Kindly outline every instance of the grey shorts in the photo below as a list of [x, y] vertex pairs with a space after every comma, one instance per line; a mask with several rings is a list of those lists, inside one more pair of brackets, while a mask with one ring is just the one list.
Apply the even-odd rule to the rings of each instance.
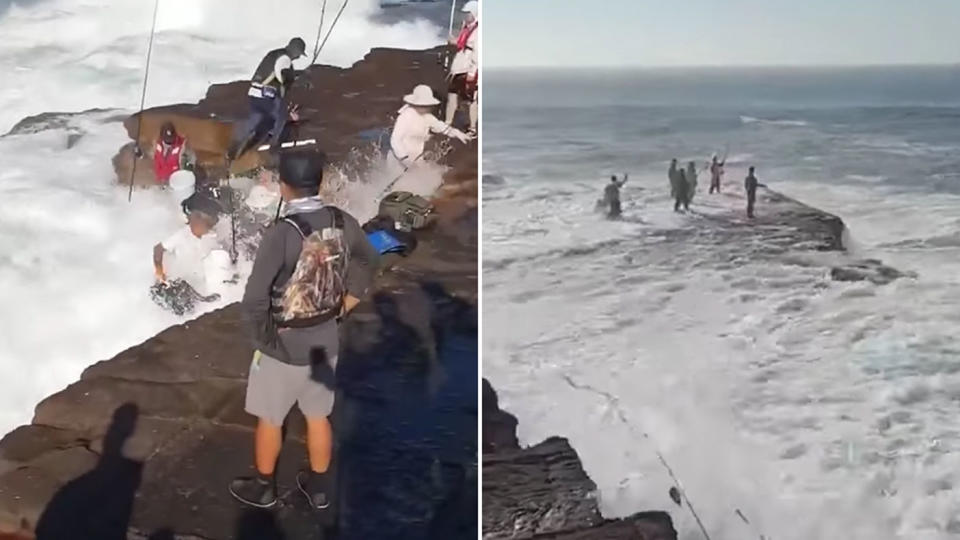
[[[265, 420], [276, 426], [280, 426], [294, 404], [297, 403], [304, 416], [311, 420], [328, 416], [333, 408], [335, 392], [330, 381], [333, 377], [324, 377], [324, 382], [317, 381], [310, 366], [300, 366], [288, 364], [257, 351], [251, 364], [246, 393], [245, 411]], [[337, 357], [333, 357], [326, 362], [332, 371], [336, 368]]]

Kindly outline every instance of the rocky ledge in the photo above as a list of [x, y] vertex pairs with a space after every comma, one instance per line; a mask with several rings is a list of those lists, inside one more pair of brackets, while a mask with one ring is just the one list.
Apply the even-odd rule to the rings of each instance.
[[[246, 375], [253, 354], [236, 304], [166, 330], [146, 342], [86, 369], [78, 382], [38, 404], [31, 424], [18, 428], [0, 440], [0, 537], [21, 538], [254, 539], [476, 538], [477, 488], [477, 146], [460, 146], [445, 157], [450, 169], [436, 201], [438, 219], [431, 228], [418, 232], [418, 248], [406, 258], [388, 256], [371, 292], [345, 322], [337, 381], [338, 395], [334, 413], [337, 504], [321, 514], [310, 512], [293, 482], [296, 471], [305, 465], [304, 420], [296, 411], [287, 419], [286, 444], [277, 470], [282, 501], [272, 510], [251, 511], [232, 499], [225, 486], [234, 475], [252, 473], [253, 418], [243, 411]], [[349, 71], [317, 65], [306, 72], [317, 96], [311, 111], [323, 120], [310, 128], [333, 159], [345, 159], [352, 145], [363, 144], [362, 129], [388, 129], [399, 98], [417, 82], [443, 84], [430, 51], [377, 50]], [[221, 119], [243, 115], [246, 103], [238, 97], [242, 82], [212, 87], [203, 103], [144, 111], [144, 134], [174, 111], [179, 128], [198, 137], [218, 133]], [[217, 110], [217, 118], [204, 118], [207, 110]]]
[[[778, 257], [788, 252], [807, 250], [830, 252], [847, 252], [847, 247], [844, 242], [847, 231], [846, 225], [840, 217], [803, 203], [763, 186], [758, 189], [757, 219], [746, 221], [738, 215], [717, 215], [709, 217], [709, 221], [718, 226], [709, 229], [709, 234], [714, 237], [714, 241], [735, 242], [743, 246], [743, 256], [754, 257]], [[901, 278], [916, 278], [916, 274], [897, 270], [874, 259], [858, 259], [845, 256], [840, 263], [830, 268], [830, 278], [836, 281], [869, 281], [877, 285], [885, 285]], [[742, 235], [750, 237], [745, 242]]]
[[495, 391], [485, 378], [483, 386], [483, 452], [482, 515], [484, 539], [631, 540], [676, 540], [677, 535], [669, 515], [661, 511], [641, 512], [619, 520], [606, 520], [601, 516], [596, 498], [596, 486], [584, 471], [578, 455], [565, 438], [553, 437], [529, 448], [520, 448], [516, 434], [517, 418], [500, 409]]
[[[373, 49], [350, 69], [316, 64], [299, 73], [287, 96], [288, 102], [299, 105], [303, 120], [290, 127], [289, 136], [298, 140], [315, 139], [331, 161], [340, 165], [362, 167], [366, 163], [355, 163], [365, 152], [358, 152], [365, 146], [380, 144], [380, 138], [392, 125], [389, 121], [402, 105], [402, 97], [419, 84], [430, 84], [439, 98], [445, 98], [443, 70], [437, 60], [444, 48], [419, 51]], [[239, 81], [212, 85], [199, 103], [170, 105], [147, 110], [141, 115], [130, 116], [123, 124], [133, 140], [140, 128], [139, 146], [147, 150], [153, 145], [164, 122], [171, 121], [197, 154], [198, 163], [210, 176], [221, 177], [225, 171], [225, 153], [229, 145], [234, 123], [243, 121], [247, 115], [249, 82]], [[123, 148], [113, 159], [120, 183], [129, 183], [134, 156], [132, 143]], [[269, 154], [250, 151], [231, 164], [231, 173], [241, 173], [259, 167], [269, 158]], [[142, 157], [136, 165], [134, 181], [136, 185], [148, 186], [154, 183], [151, 163]]]

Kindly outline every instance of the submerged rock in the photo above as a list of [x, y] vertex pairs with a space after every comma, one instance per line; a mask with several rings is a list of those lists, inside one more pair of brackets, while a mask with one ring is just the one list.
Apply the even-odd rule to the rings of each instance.
[[26, 135], [34, 134], [52, 130], [64, 130], [67, 135], [65, 143], [66, 149], [70, 149], [86, 135], [87, 131], [79, 124], [79, 120], [88, 119], [101, 123], [122, 122], [127, 116], [114, 109], [90, 109], [85, 111], [72, 113], [56, 112], [43, 113], [25, 118], [16, 123], [5, 136]]
[[859, 281], [869, 281], [877, 285], [885, 285], [901, 278], [916, 278], [917, 274], [910, 272], [902, 272], [894, 268], [888, 266], [877, 260], [868, 259], [840, 266], [836, 266], [832, 268], [830, 274], [832, 279], [836, 281], [854, 282]]

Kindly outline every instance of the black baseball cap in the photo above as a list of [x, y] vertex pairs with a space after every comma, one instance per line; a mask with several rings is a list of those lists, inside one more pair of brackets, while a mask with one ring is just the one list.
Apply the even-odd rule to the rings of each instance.
[[296, 188], [312, 188], [319, 187], [323, 178], [323, 168], [327, 159], [322, 152], [301, 150], [280, 154], [278, 171], [281, 182]]

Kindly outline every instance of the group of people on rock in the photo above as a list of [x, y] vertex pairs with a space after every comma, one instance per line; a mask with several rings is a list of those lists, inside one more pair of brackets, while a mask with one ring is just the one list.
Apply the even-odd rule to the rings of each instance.
[[[698, 186], [698, 170], [695, 161], [689, 161], [685, 169], [680, 167], [677, 159], [672, 159], [668, 171], [668, 176], [674, 211], [689, 210]], [[605, 208], [609, 218], [618, 218], [622, 212], [620, 196], [620, 190], [627, 180], [628, 175], [624, 174], [621, 180], [614, 174], [604, 190], [604, 196], [598, 203], [598, 208]], [[711, 181], [708, 194], [721, 193], [722, 180], [726, 159], [719, 159], [717, 155], [713, 155], [711, 161], [703, 170], [709, 169]], [[755, 167], [751, 166], [744, 183], [747, 201], [747, 218], [755, 218], [754, 210], [759, 183], [755, 175]]]
[[[355, 307], [370, 287], [379, 255], [354, 217], [345, 211], [326, 204], [319, 195], [325, 159], [318, 151], [299, 148], [280, 152], [275, 167], [284, 212], [263, 233], [242, 302], [256, 348], [248, 379], [245, 410], [258, 418], [254, 445], [257, 476], [237, 478], [229, 484], [229, 492], [240, 502], [264, 509], [277, 504], [275, 469], [282, 444], [281, 425], [296, 402], [306, 418], [309, 467], [296, 476], [297, 485], [313, 509], [325, 509], [330, 503], [332, 485], [328, 473], [332, 448], [332, 433], [328, 418], [334, 403], [332, 377], [337, 365], [339, 321]], [[444, 122], [434, 114], [441, 103], [430, 86], [423, 83], [404, 96], [390, 138], [390, 149], [385, 157], [389, 169], [401, 176], [421, 159], [430, 136], [437, 133], [466, 143], [478, 132], [478, 2], [470, 0], [461, 7], [464, 19], [460, 34], [449, 38], [456, 50], [447, 74], [447, 103]], [[305, 55], [305, 42], [297, 36], [284, 47], [269, 51], [256, 67], [247, 92], [249, 107], [247, 119], [236, 125], [225, 158], [227, 167], [267, 135], [272, 152], [280, 149], [287, 123], [299, 121], [299, 111], [286, 100], [297, 75], [292, 62]], [[202, 266], [201, 261], [220, 245], [214, 229], [225, 210], [222, 202], [198, 190], [182, 204], [188, 220], [182, 229], [153, 248], [153, 266], [158, 284], [168, 281], [168, 256]], [[163, 124], [151, 156], [157, 183], [166, 185], [175, 173], [197, 167], [196, 155], [171, 122]], [[330, 287], [313, 291], [301, 281], [305, 274], [335, 276]], [[461, 103], [469, 107], [469, 125], [464, 131], [453, 126]], [[300, 312], [311, 304], [316, 309], [306, 314]]]
[[[679, 212], [681, 207], [685, 210], [689, 210], [689, 206], [693, 199], [698, 185], [698, 171], [694, 161], [689, 161], [685, 169], [678, 167], [678, 159], [672, 159], [668, 173], [671, 192], [671, 196], [674, 200], [674, 211]], [[721, 161], [717, 155], [713, 155], [710, 162], [705, 169], [709, 169], [710, 179], [709, 194], [720, 193], [722, 178], [725, 173], [725, 158]]]
[[[432, 112], [441, 103], [429, 85], [419, 85], [403, 98], [404, 105], [399, 111], [391, 134], [388, 160], [398, 162], [405, 170], [422, 156], [423, 147], [432, 134], [442, 134], [466, 143], [477, 134], [478, 112], [479, 58], [477, 53], [479, 40], [478, 2], [470, 0], [460, 9], [464, 16], [462, 28], [457, 36], [450, 36], [449, 44], [456, 49], [447, 74], [447, 95], [444, 121], [440, 121]], [[225, 159], [228, 166], [262, 138], [268, 136], [270, 151], [278, 150], [288, 125], [300, 121], [299, 107], [288, 103], [287, 96], [297, 76], [292, 62], [306, 55], [306, 44], [302, 38], [296, 36], [284, 47], [269, 51], [256, 67], [247, 92], [249, 108], [246, 119], [235, 126]], [[165, 122], [152, 150], [153, 167], [157, 183], [166, 184], [173, 173], [183, 169], [192, 170], [196, 165], [196, 155], [189, 146], [187, 139], [179, 134], [172, 122]], [[467, 104], [469, 122], [466, 131], [454, 127], [458, 110], [463, 103]]]

